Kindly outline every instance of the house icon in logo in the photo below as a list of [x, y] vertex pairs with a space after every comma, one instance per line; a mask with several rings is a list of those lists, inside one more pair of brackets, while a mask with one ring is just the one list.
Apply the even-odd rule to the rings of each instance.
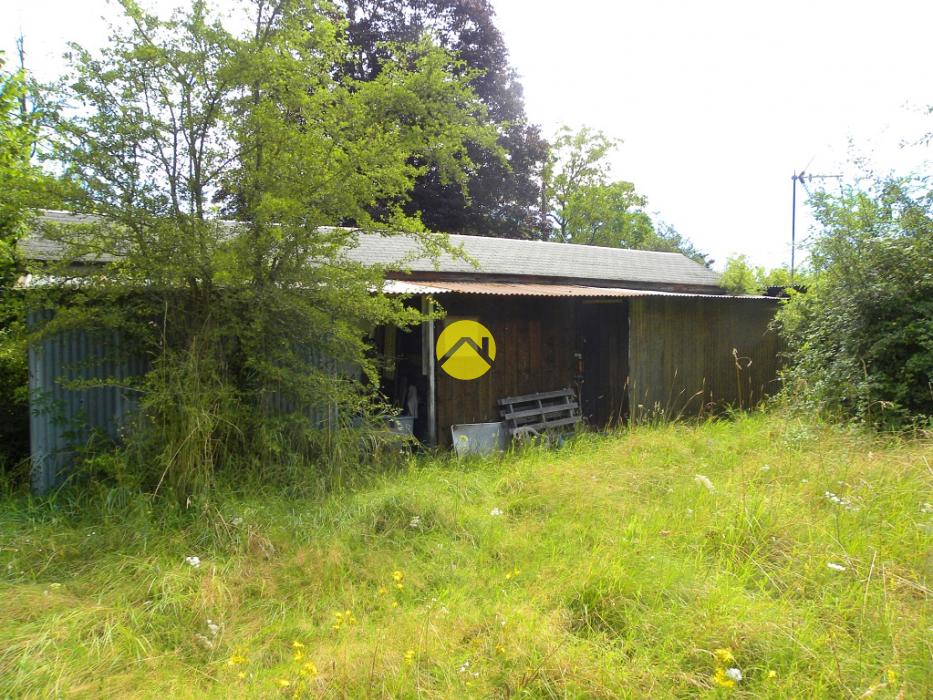
[[491, 332], [483, 325], [475, 321], [461, 320], [452, 323], [444, 329], [438, 338], [436, 346], [436, 355], [439, 366], [451, 377], [463, 380], [477, 379], [487, 373], [493, 365], [496, 354], [496, 345]]

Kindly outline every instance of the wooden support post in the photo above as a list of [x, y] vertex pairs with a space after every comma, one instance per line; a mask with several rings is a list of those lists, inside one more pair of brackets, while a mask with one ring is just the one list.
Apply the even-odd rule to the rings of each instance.
[[[427, 375], [428, 382], [427, 401], [427, 441], [430, 446], [437, 446], [436, 393], [435, 345], [434, 319], [423, 322], [422, 343], [422, 372]], [[422, 310], [425, 314], [433, 309], [433, 302], [426, 294], [422, 299]]]

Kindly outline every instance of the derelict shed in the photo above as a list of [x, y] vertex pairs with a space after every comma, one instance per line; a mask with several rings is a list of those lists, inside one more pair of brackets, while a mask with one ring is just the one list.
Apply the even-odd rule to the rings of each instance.
[[[415, 414], [415, 433], [426, 441], [450, 444], [452, 425], [500, 421], [499, 398], [573, 388], [587, 423], [597, 427], [647, 415], [697, 415], [715, 405], [749, 406], [777, 388], [779, 338], [769, 327], [778, 303], [775, 298], [723, 295], [716, 273], [680, 254], [590, 247], [544, 242], [461, 236], [450, 236], [476, 264], [446, 255], [438, 261], [415, 261], [389, 285], [397, 291], [435, 300], [446, 310], [446, 318], [423, 328], [419, 337], [385, 328], [377, 339], [388, 360], [383, 392], [398, 405]], [[473, 379], [461, 379], [447, 372], [436, 344], [445, 329], [462, 320], [476, 321], [489, 331], [498, 352], [485, 373]], [[406, 238], [362, 236], [360, 247], [350, 253], [362, 262], [383, 265], [412, 255], [414, 244]], [[419, 396], [416, 410], [407, 406], [412, 385]]]
[[[385, 291], [410, 296], [411, 303], [442, 306], [447, 316], [406, 332], [391, 327], [374, 329], [373, 342], [384, 359], [380, 390], [405, 415], [416, 436], [430, 444], [450, 445], [453, 425], [500, 421], [501, 398], [569, 391], [588, 425], [598, 427], [655, 414], [696, 415], [715, 405], [749, 406], [777, 387], [779, 339], [769, 327], [779, 300], [769, 297], [723, 295], [716, 273], [680, 254], [592, 247], [544, 242], [452, 235], [451, 243], [462, 248], [468, 259], [444, 253], [436, 260], [419, 258], [420, 244], [413, 236], [363, 233], [347, 257], [365, 264], [392, 267], [404, 260], [404, 272], [390, 272]], [[69, 435], [84, 435], [92, 428], [114, 436], [135, 402], [117, 387], [80, 391], [67, 388], [67, 383], [86, 378], [78, 366], [99, 363], [121, 340], [76, 334], [47, 340], [29, 352], [33, 462], [41, 473], [36, 485], [52, 486], [65, 466]], [[35, 260], [55, 260], [57, 247], [37, 234], [20, 244], [25, 255]], [[474, 336], [445, 341], [445, 332], [463, 320], [482, 328]], [[50, 211], [43, 218], [53, 223], [92, 223], [95, 219]], [[468, 377], [453, 369], [465, 362], [479, 368]], [[49, 396], [55, 400], [57, 412], [43, 405]], [[127, 371], [138, 369], [130, 357]]]

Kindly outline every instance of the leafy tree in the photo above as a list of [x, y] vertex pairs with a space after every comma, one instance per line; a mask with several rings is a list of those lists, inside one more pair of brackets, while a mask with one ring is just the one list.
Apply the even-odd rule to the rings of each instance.
[[728, 256], [720, 282], [721, 286], [731, 293], [738, 294], [761, 294], [770, 287], [788, 287], [792, 285], [805, 286], [809, 278], [809, 271], [797, 269], [793, 282], [791, 278], [789, 268], [785, 266], [767, 269], [763, 266], [753, 266], [745, 254]]
[[601, 132], [584, 127], [576, 133], [564, 126], [556, 136], [543, 172], [542, 204], [551, 239], [570, 243], [683, 253], [704, 264], [711, 262], [669, 225], [654, 222], [644, 209], [647, 204], [646, 198], [638, 193], [632, 183], [624, 181], [610, 181], [609, 155], [620, 143]]
[[22, 339], [22, 300], [14, 288], [24, 266], [16, 254], [16, 242], [23, 234], [41, 177], [31, 158], [38, 130], [38, 113], [30, 107], [30, 86], [24, 70], [10, 72], [5, 69], [4, 55], [0, 52], [0, 469], [26, 456], [28, 449], [28, 407], [26, 353]]
[[[471, 169], [468, 141], [494, 151], [496, 135], [468, 82], [473, 74], [454, 56], [424, 39], [416, 45], [391, 47], [376, 78], [361, 82], [340, 70], [350, 56], [343, 19], [327, 4], [306, 0], [253, 0], [251, 30], [236, 35], [210, 14], [203, 0], [165, 20], [145, 12], [132, 0], [122, 0], [125, 19], [99, 57], [74, 45], [65, 96], [77, 108], [62, 121], [58, 155], [65, 168], [71, 207], [100, 215], [106, 223], [44, 229], [45, 235], [67, 245], [67, 260], [52, 273], [66, 278], [75, 262], [97, 261], [66, 294], [47, 289], [45, 303], [58, 303], [56, 317], [42, 333], [78, 327], [85, 332], [118, 330], [150, 359], [150, 369], [137, 383], [142, 399], [129, 453], [142, 484], [169, 484], [182, 494], [209, 487], [219, 466], [269, 468], [325, 454], [307, 429], [309, 412], [333, 409], [346, 418], [373, 410], [377, 402], [371, 390], [357, 380], [357, 371], [376, 377], [362, 330], [380, 322], [405, 327], [422, 320], [421, 312], [380, 293], [384, 270], [352, 263], [345, 254], [363, 228], [392, 235], [399, 230], [416, 231], [428, 255], [450, 248], [444, 237], [426, 233], [417, 214], [407, 210], [414, 183], [431, 168], [456, 183]], [[217, 213], [235, 206], [241, 222], [223, 223]], [[281, 416], [282, 405], [296, 409], [290, 421]], [[350, 222], [355, 228], [324, 228], [337, 222]]]
[[786, 390], [806, 406], [880, 426], [900, 425], [911, 420], [929, 420], [933, 415], [933, 191], [926, 180], [914, 178], [879, 180], [869, 191], [847, 188], [841, 194], [817, 193], [812, 199], [815, 215], [822, 229], [810, 245], [810, 262], [815, 271], [805, 294], [794, 295], [778, 316], [789, 343], [791, 363], [786, 373]]
[[745, 254], [728, 256], [720, 282], [721, 286], [729, 292], [735, 294], [761, 294], [770, 287], [806, 286], [810, 277], [809, 270], [797, 268], [792, 282], [789, 268], [785, 266], [767, 269], [763, 266], [753, 266]]
[[456, 53], [463, 62], [463, 71], [469, 71], [468, 82], [487, 110], [487, 120], [498, 130], [498, 144], [505, 157], [477, 142], [468, 142], [468, 152], [472, 165], [467, 171], [466, 188], [449, 180], [441, 169], [429, 167], [416, 180], [407, 212], [420, 211], [425, 224], [433, 230], [478, 235], [527, 238], [536, 236], [540, 230], [538, 174], [547, 152], [547, 145], [538, 127], [529, 123], [525, 114], [522, 90], [516, 73], [509, 63], [507, 47], [494, 23], [494, 12], [489, 0], [344, 0], [348, 18], [347, 31], [352, 54], [347, 69], [354, 78], [362, 81], [375, 80], [392, 61], [392, 46], [397, 43], [417, 43], [425, 33], [446, 49]]
[[750, 264], [746, 255], [728, 256], [725, 267], [720, 279], [720, 285], [727, 291], [733, 294], [754, 294], [759, 292], [761, 285], [760, 272], [761, 268], [756, 269]]

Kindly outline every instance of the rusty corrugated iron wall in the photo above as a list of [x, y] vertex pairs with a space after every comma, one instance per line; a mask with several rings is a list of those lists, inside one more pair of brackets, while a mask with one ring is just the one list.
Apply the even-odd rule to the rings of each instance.
[[778, 301], [756, 300], [646, 297], [630, 300], [630, 337], [629, 356], [631, 416], [636, 420], [654, 415], [677, 416], [697, 415], [715, 405], [751, 406], [778, 389], [779, 354], [782, 348], [778, 334], [768, 328], [778, 307]]

